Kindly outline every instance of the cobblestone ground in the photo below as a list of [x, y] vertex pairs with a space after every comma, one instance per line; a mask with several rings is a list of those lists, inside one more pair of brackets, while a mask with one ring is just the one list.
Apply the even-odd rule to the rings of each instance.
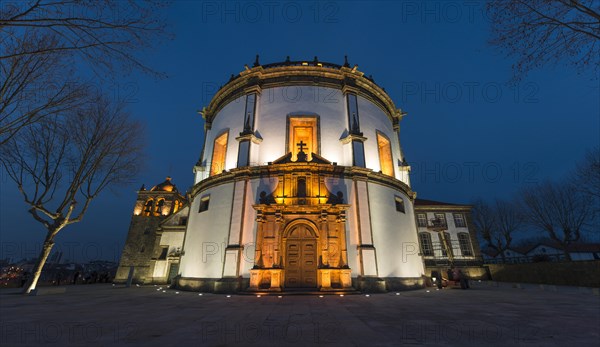
[[312, 345], [335, 346], [398, 346], [402, 345], [449, 346], [598, 346], [600, 339], [600, 297], [597, 289], [549, 286], [476, 283], [469, 290], [451, 289], [437, 290], [433, 289], [395, 293], [363, 295], [312, 295], [268, 296], [203, 294], [173, 290], [157, 286], [147, 286], [127, 288], [109, 285], [68, 286], [65, 293], [25, 297], [9, 289], [0, 290], [0, 346], [28, 346], [45, 345], [68, 346], [217, 346], [233, 345], [248, 346], [299, 346]]

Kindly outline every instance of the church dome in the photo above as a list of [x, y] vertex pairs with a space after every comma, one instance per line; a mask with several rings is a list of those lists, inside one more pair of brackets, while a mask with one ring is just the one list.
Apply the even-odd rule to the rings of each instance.
[[313, 154], [337, 165], [348, 167], [362, 167], [398, 180], [409, 186], [408, 168], [399, 141], [399, 124], [405, 113], [395, 105], [385, 90], [346, 61], [343, 65], [322, 62], [316, 58], [311, 61], [290, 61], [261, 65], [257, 60], [251, 68], [247, 66], [218, 90], [211, 102], [200, 111], [205, 121], [204, 148], [194, 170], [196, 174], [195, 183], [236, 169], [265, 166], [291, 153], [290, 162], [296, 162], [301, 145], [308, 162], [312, 162]]
[[151, 191], [155, 191], [174, 192], [178, 192], [177, 188], [171, 181], [171, 177], [166, 177], [165, 181], [155, 186], [151, 189]]

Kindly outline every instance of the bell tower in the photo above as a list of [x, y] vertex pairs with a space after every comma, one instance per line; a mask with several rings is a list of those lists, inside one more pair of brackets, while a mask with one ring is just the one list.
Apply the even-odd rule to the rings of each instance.
[[158, 257], [161, 250], [159, 245], [160, 237], [157, 231], [160, 225], [167, 217], [180, 210], [186, 200], [179, 192], [176, 186], [171, 182], [171, 178], [167, 177], [165, 181], [147, 190], [143, 184], [137, 194], [137, 200], [134, 208], [129, 230], [115, 279], [117, 283], [123, 283], [127, 281], [130, 270], [133, 266], [133, 283], [143, 284], [152, 280], [153, 263]]

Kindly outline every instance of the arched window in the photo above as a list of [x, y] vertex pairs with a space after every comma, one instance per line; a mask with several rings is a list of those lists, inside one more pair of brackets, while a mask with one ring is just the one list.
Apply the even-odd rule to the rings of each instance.
[[144, 206], [144, 210], [143, 212], [144, 216], [149, 216], [152, 214], [153, 210], [154, 200], [152, 199], [148, 199]]
[[380, 167], [383, 174], [390, 176], [394, 176], [394, 172], [393, 163], [390, 140], [384, 135], [378, 131], [377, 134], [377, 142], [379, 155]]
[[319, 154], [319, 118], [315, 116], [294, 116], [287, 119], [288, 124], [287, 145], [288, 152], [292, 152], [292, 161], [296, 161], [299, 150], [300, 149], [299, 144], [302, 143], [302, 150], [307, 156], [307, 160], [312, 160], [312, 153]]
[[175, 200], [173, 209], [173, 213], [177, 212], [181, 207], [182, 206], [182, 202], [178, 200]]
[[156, 206], [155, 215], [159, 216], [162, 215], [163, 209], [164, 203], [165, 205], [165, 200], [163, 199], [159, 199], [157, 202]]
[[432, 256], [434, 255], [432, 243], [431, 234], [428, 232], [422, 232], [420, 233], [419, 234], [419, 239], [421, 248], [421, 252], [423, 256]]
[[458, 237], [460, 249], [463, 256], [473, 256], [473, 252], [470, 240], [470, 235], [467, 233], [458, 233]]
[[225, 162], [227, 149], [228, 137], [228, 130], [217, 137], [214, 141], [212, 159], [211, 163], [210, 176], [215, 175], [220, 173], [225, 170]]

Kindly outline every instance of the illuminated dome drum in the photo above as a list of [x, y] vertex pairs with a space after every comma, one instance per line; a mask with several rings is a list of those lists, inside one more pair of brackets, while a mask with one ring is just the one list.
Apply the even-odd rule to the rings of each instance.
[[348, 290], [381, 291], [422, 286], [423, 264], [419, 251], [413, 206], [415, 195], [410, 186], [407, 166], [399, 141], [399, 124], [403, 115], [383, 89], [346, 62], [343, 66], [313, 60], [260, 65], [258, 59], [252, 68], [248, 67], [222, 87], [202, 113], [205, 123], [205, 141], [200, 159], [194, 168], [195, 183], [190, 196], [189, 213], [176, 285], [183, 289], [225, 292], [244, 290], [267, 291], [303, 290], [338, 291]]

